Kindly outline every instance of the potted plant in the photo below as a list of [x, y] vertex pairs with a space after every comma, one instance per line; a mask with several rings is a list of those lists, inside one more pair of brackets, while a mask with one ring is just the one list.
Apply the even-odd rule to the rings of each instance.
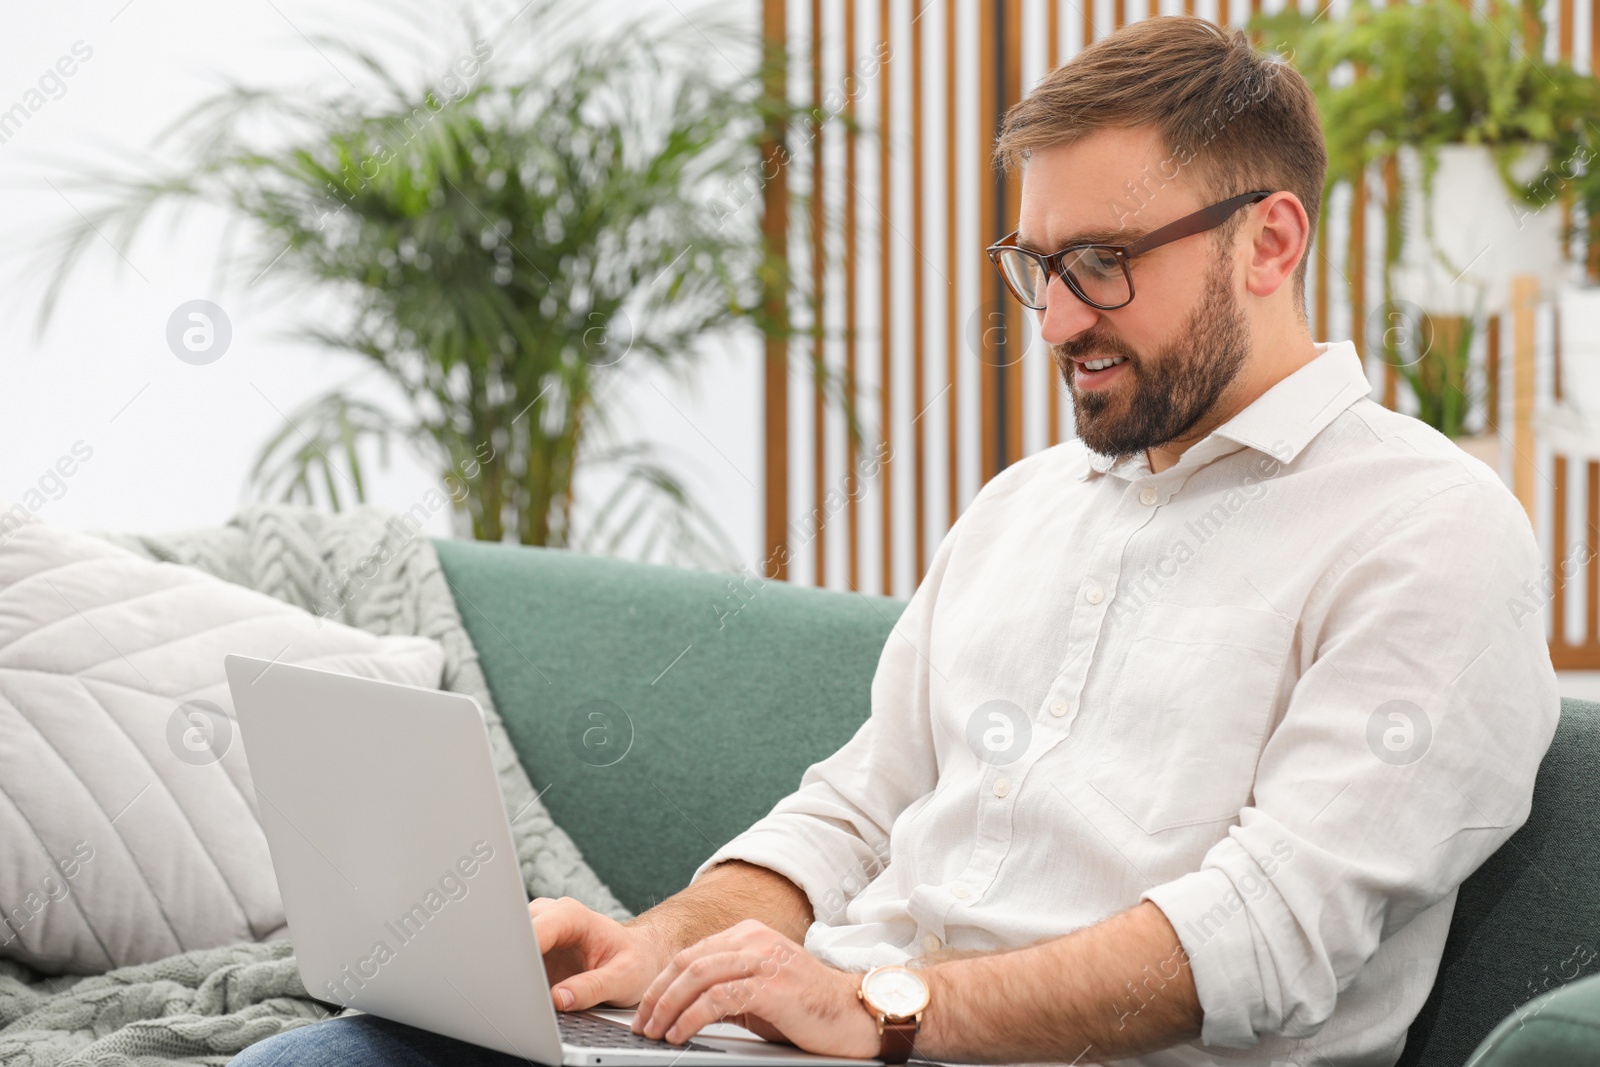
[[[1317, 97], [1329, 155], [1327, 190], [1383, 166], [1395, 195], [1383, 198], [1387, 233], [1383, 256], [1384, 309], [1404, 302], [1429, 323], [1416, 329], [1446, 341], [1425, 349], [1421, 359], [1463, 360], [1476, 330], [1471, 322], [1437, 329], [1447, 321], [1505, 309], [1511, 277], [1532, 273], [1551, 286], [1563, 276], [1559, 199], [1576, 163], [1586, 155], [1588, 121], [1600, 110], [1600, 87], [1565, 63], [1545, 61], [1537, 35], [1543, 4], [1538, 0], [1492, 5], [1486, 14], [1460, 3], [1392, 4], [1375, 9], [1368, 0], [1357, 0], [1340, 20], [1289, 10], [1252, 19], [1252, 27], [1304, 75]], [[1466, 429], [1449, 414], [1460, 406], [1428, 391], [1462, 389], [1466, 368], [1452, 364], [1434, 371], [1402, 374], [1417, 396], [1420, 417], [1455, 437]], [[1386, 362], [1401, 369], [1408, 357], [1389, 343], [1395, 335], [1381, 322], [1377, 331]]]
[[1437, 292], [1400, 293], [1436, 314], [1461, 314], [1476, 304], [1475, 294], [1447, 292], [1456, 277], [1472, 279], [1485, 286], [1485, 307], [1492, 312], [1505, 306], [1504, 279], [1518, 273], [1549, 273], [1560, 258], [1559, 212], [1551, 210], [1587, 152], [1588, 123], [1600, 110], [1600, 85], [1566, 64], [1542, 59], [1542, 43], [1528, 34], [1541, 23], [1542, 0], [1493, 5], [1487, 14], [1460, 3], [1394, 4], [1375, 9], [1368, 0], [1354, 0], [1348, 15], [1337, 20], [1290, 10], [1253, 19], [1251, 24], [1305, 76], [1316, 95], [1329, 154], [1328, 189], [1394, 159], [1399, 171], [1398, 195], [1385, 206], [1391, 228], [1385, 266], [1403, 267], [1421, 283], [1439, 283]]
[[[716, 191], [760, 185], [762, 130], [795, 114], [765, 95], [763, 78], [740, 78], [700, 59], [702, 39], [674, 41], [640, 22], [598, 33], [572, 0], [541, 0], [494, 34], [467, 37], [431, 84], [416, 85], [361, 48], [320, 39], [322, 50], [375, 77], [370, 91], [316, 95], [232, 87], [194, 109], [174, 129], [188, 138], [171, 170], [154, 178], [92, 173], [77, 185], [113, 196], [44, 249], [44, 266], [55, 274], [40, 326], [74, 265], [102, 233], [117, 233], [124, 247], [158, 208], [218, 207], [247, 225], [239, 277], [263, 278], [293, 299], [314, 291], [334, 293], [347, 311], [339, 320], [308, 322], [301, 335], [387, 378], [404, 398], [404, 411], [391, 412], [337, 390], [308, 403], [264, 449], [252, 475], [258, 492], [339, 507], [341, 486], [361, 499], [360, 442], [407, 442], [439, 475], [473, 538], [616, 551], [661, 561], [720, 568], [736, 566], [736, 549], [648, 445], [619, 436], [607, 415], [605, 382], [650, 363], [681, 375], [693, 367], [698, 340], [741, 321], [772, 332], [788, 329], [764, 315], [760, 280], [772, 263], [755, 211], [732, 211]], [[587, 529], [574, 520], [573, 479], [580, 464], [614, 466], [617, 490], [588, 511]]]
[[[1578, 149], [1574, 163], [1575, 174], [1571, 179], [1574, 205], [1578, 208], [1566, 238], [1587, 247], [1584, 268], [1572, 283], [1562, 288], [1558, 300], [1562, 365], [1562, 403], [1559, 410], [1550, 412], [1550, 420], [1561, 435], [1600, 438], [1600, 131], [1590, 128], [1590, 139]], [[1600, 459], [1600, 446], [1588, 441], [1585, 448], [1571, 447], [1568, 451], [1582, 451]]]

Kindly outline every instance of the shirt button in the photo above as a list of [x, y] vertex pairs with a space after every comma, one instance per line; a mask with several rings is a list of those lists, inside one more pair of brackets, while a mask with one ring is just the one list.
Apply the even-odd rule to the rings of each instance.
[[1141, 491], [1139, 497], [1141, 503], [1147, 506], [1154, 505], [1158, 498], [1158, 494], [1156, 490], [1146, 485]]
[[965, 900], [971, 896], [971, 890], [967, 885], [959, 883], [951, 888], [952, 895], [959, 899]]
[[1056, 698], [1050, 705], [1050, 711], [1052, 715], [1059, 717], [1065, 715], [1069, 706], [1067, 701], [1063, 698]]
[[935, 935], [929, 934], [923, 940], [924, 948], [929, 952], [937, 951], [941, 945], [940, 938]]
[[1091, 586], [1085, 593], [1085, 599], [1091, 604], [1098, 604], [1104, 599], [1104, 592], [1097, 586]]
[[1008, 794], [1010, 786], [1009, 780], [1003, 777], [996, 780], [993, 785], [993, 790], [996, 796], [1003, 798]]

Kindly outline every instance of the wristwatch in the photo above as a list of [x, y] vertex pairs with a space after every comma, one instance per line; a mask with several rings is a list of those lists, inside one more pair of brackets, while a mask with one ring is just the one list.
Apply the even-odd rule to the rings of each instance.
[[886, 1063], [905, 1064], [912, 1053], [914, 1040], [919, 1030], [921, 1015], [929, 1003], [930, 991], [926, 980], [915, 971], [900, 965], [885, 965], [872, 968], [863, 977], [857, 992], [858, 997], [877, 1020], [881, 1039], [878, 1058]]

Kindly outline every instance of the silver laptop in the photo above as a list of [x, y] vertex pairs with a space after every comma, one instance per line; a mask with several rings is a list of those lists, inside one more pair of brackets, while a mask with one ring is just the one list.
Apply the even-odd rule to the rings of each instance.
[[631, 1033], [632, 1010], [556, 1011], [553, 1005], [479, 706], [466, 695], [367, 679], [231, 654], [224, 663], [301, 977], [310, 996], [543, 1064], [579, 1065], [788, 1063], [858, 1065], [880, 1061], [823, 1057], [771, 1042], [731, 1023], [713, 1023], [683, 1047]]

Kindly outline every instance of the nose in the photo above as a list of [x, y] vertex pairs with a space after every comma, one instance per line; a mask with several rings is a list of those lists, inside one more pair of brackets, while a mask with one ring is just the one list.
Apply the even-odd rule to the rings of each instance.
[[1046, 344], [1055, 345], [1064, 343], [1093, 326], [1102, 313], [1082, 301], [1059, 275], [1052, 275], [1046, 289], [1046, 309], [1039, 313], [1041, 338]]

